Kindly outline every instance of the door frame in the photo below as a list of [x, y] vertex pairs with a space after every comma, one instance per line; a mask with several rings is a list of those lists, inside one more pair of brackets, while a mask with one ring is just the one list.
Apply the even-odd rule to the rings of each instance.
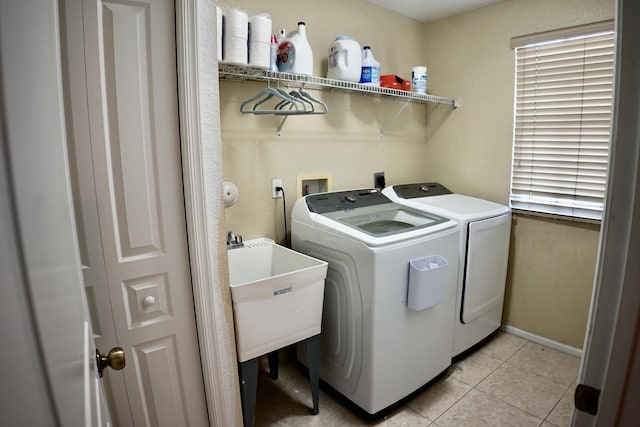
[[[215, 0], [176, 0], [179, 97], [184, 189], [194, 298], [206, 395], [211, 425], [241, 425], [239, 393], [228, 277], [222, 197], [222, 166], [220, 140], [219, 93], [216, 40]], [[631, 309], [625, 305], [625, 309], [618, 313], [621, 289], [629, 289], [636, 283], [638, 274], [627, 257], [615, 259], [615, 241], [609, 245], [602, 232], [598, 267], [585, 348], [579, 381], [602, 385], [607, 375], [609, 384], [602, 398], [603, 418], [611, 415], [624, 385], [618, 381], [634, 362], [640, 366], [640, 354], [626, 347], [621, 358], [626, 362], [616, 367], [618, 360], [610, 357], [614, 345], [611, 334], [625, 329], [615, 324], [619, 313], [628, 324], [629, 313], [636, 313], [639, 301], [636, 293]], [[620, 197], [608, 206], [607, 211], [616, 211], [617, 221], [613, 222], [607, 216], [603, 223], [610, 231], [612, 237], [618, 229], [633, 226], [637, 234], [638, 213], [632, 193], [628, 199]], [[596, 419], [574, 410], [572, 422], [593, 425]], [[608, 284], [610, 304], [603, 308], [599, 303], [608, 298], [598, 291], [605, 278], [614, 279]], [[616, 0], [619, 21], [624, 18], [619, 8], [633, 9], [632, 0]], [[613, 190], [615, 182], [626, 182], [612, 173], [608, 188]], [[632, 130], [633, 126], [622, 120], [618, 125], [620, 129]], [[628, 24], [625, 30], [625, 41], [634, 30]], [[635, 167], [628, 165], [621, 175], [632, 173]], [[631, 138], [625, 142], [631, 147], [638, 143]], [[623, 112], [626, 119], [632, 116], [635, 112]], [[624, 277], [618, 272], [626, 270], [630, 276]], [[615, 344], [620, 344], [622, 336], [618, 336]], [[637, 252], [639, 247], [630, 246]], [[621, 78], [618, 70], [616, 79]], [[639, 334], [637, 327], [633, 332]]]
[[597, 417], [574, 409], [571, 425], [582, 426], [607, 425], [636, 425], [640, 417], [637, 410], [637, 399], [640, 392], [640, 350], [636, 347], [640, 341], [640, 324], [637, 319], [640, 308], [640, 269], [637, 264], [640, 254], [640, 144], [640, 133], [637, 124], [640, 108], [638, 97], [640, 90], [640, 31], [638, 24], [640, 17], [640, 5], [634, 0], [616, 0], [616, 29], [617, 37], [613, 119], [605, 213], [600, 238], [599, 253], [583, 355], [578, 382], [601, 390]]
[[[214, 0], [176, 0], [180, 113], [185, 195], [193, 286], [210, 425], [240, 425], [239, 397], [232, 321], [227, 283], [226, 250], [224, 243], [222, 195], [222, 162], [220, 152], [220, 138], [217, 61], [214, 52], [216, 52], [214, 8]], [[40, 415], [51, 421], [52, 408], [46, 409], [47, 401], [54, 403], [51, 396], [26, 393], [25, 398], [30, 399], [31, 413], [16, 415], [33, 417]], [[638, 225], [638, 205], [632, 207], [633, 201], [626, 201], [632, 212], [625, 211], [620, 221], [633, 221]], [[4, 139], [6, 128], [0, 137], [0, 145], [5, 148], [17, 142]], [[616, 325], [604, 325], [600, 332], [611, 334]], [[3, 391], [11, 390], [11, 396], [17, 396], [9, 382], [2, 386]], [[594, 317], [590, 322], [590, 330], [602, 320]], [[45, 13], [53, 19], [57, 18], [53, 9], [47, 9]], [[602, 264], [606, 263], [604, 245], [601, 250]], [[599, 350], [609, 355], [610, 346]], [[636, 285], [637, 281], [627, 281], [626, 286]], [[2, 104], [6, 101], [6, 94], [0, 94]], [[16, 192], [14, 183], [8, 182], [9, 186]], [[637, 273], [628, 262], [629, 271]], [[611, 391], [617, 390], [616, 384], [612, 384]], [[19, 235], [14, 244], [20, 246]], [[631, 5], [631, 1], [624, 0], [624, 5]], [[637, 141], [629, 140], [628, 144], [637, 144]], [[233, 387], [225, 387], [229, 383], [233, 383]], [[44, 406], [35, 405], [42, 401]], [[591, 346], [594, 353], [597, 346]]]
[[222, 163], [216, 25], [216, 5], [214, 0], [176, 0], [176, 36], [178, 79], [178, 95], [184, 193], [191, 274], [201, 359], [210, 426], [242, 425], [241, 407], [231, 301], [229, 286], [224, 219]]

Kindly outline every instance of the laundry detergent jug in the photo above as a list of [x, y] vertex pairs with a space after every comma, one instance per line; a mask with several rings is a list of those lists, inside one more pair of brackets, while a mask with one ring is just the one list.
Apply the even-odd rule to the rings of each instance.
[[298, 29], [290, 32], [278, 46], [277, 64], [280, 72], [296, 73], [299, 74], [312, 75], [313, 71], [313, 56], [312, 51], [306, 37], [305, 22], [298, 22]]
[[352, 38], [347, 36], [339, 36], [333, 41], [329, 47], [328, 66], [327, 78], [358, 83], [360, 81], [362, 62], [362, 57], [359, 43]]

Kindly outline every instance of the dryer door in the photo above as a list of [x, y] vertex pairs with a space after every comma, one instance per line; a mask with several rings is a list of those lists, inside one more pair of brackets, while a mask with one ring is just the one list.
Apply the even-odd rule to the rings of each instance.
[[511, 214], [471, 222], [468, 227], [467, 242], [467, 250], [463, 296], [461, 319], [463, 323], [468, 323], [479, 317], [498, 306], [503, 304], [509, 248], [510, 230], [510, 222]]

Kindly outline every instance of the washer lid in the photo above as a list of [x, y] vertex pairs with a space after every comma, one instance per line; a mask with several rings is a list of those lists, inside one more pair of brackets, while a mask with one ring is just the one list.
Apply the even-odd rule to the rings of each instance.
[[338, 234], [359, 240], [371, 247], [380, 246], [416, 238], [422, 238], [426, 235], [457, 227], [456, 222], [434, 213], [430, 213], [394, 202], [373, 188], [356, 190], [322, 193], [305, 196], [297, 201], [292, 212], [292, 219], [294, 223], [307, 223], [318, 229], [326, 230], [334, 234]]
[[372, 236], [379, 237], [389, 236], [434, 226], [448, 222], [449, 219], [433, 214], [419, 211], [411, 208], [390, 202], [380, 205], [363, 207], [340, 211], [329, 212], [322, 215]]
[[[398, 188], [404, 187], [404, 195], [411, 194], [416, 194], [416, 186], [426, 184], [410, 184], [399, 186], [387, 187], [383, 191], [392, 201], [447, 217], [462, 221], [471, 220], [488, 217], [502, 215], [510, 212], [510, 207], [486, 200], [459, 194], [453, 194], [445, 193], [437, 195], [431, 192], [430, 196], [425, 195], [421, 197], [404, 197], [398, 194]], [[406, 190], [408, 186], [411, 190]]]
[[452, 216], [455, 215], [460, 215], [474, 217], [482, 217], [500, 215], [510, 212], [510, 207], [489, 201], [459, 194], [449, 194], [413, 200], [422, 204], [425, 208], [429, 207], [437, 209], [436, 213]]

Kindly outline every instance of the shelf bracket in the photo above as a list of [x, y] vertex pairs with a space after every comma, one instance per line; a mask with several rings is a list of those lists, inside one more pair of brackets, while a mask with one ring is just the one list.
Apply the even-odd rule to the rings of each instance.
[[384, 135], [389, 128], [390, 127], [409, 104], [412, 101], [409, 99], [404, 102], [404, 103], [396, 113], [387, 123], [380, 131], [380, 139], [382, 140], [384, 137]]
[[281, 131], [286, 120], [287, 120], [288, 116], [289, 115], [284, 115], [277, 129], [277, 136], [280, 137], [281, 137]]

